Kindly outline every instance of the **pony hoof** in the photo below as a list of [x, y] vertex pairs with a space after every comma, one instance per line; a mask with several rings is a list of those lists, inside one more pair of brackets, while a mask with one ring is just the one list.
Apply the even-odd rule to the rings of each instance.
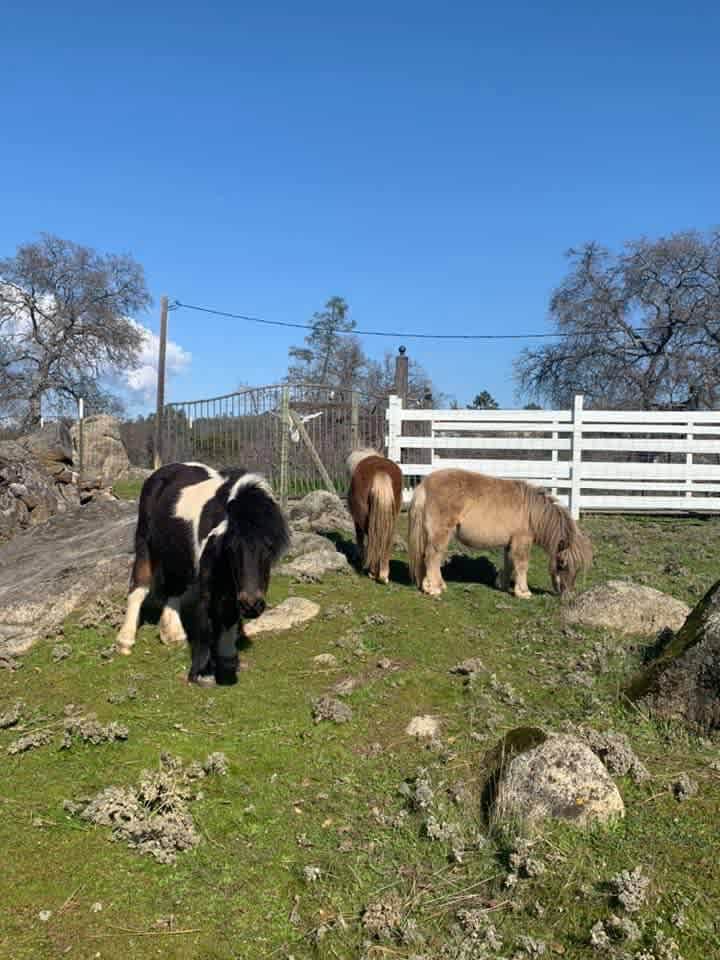
[[132, 647], [124, 644], [116, 643], [115, 647], [118, 654], [125, 656], [131, 655], [132, 651]]
[[531, 599], [532, 595], [530, 591], [516, 591], [514, 595], [516, 598], [523, 599]]
[[200, 675], [195, 677], [189, 676], [188, 679], [188, 683], [193, 683], [202, 688], [210, 688], [216, 686], [216, 678], [212, 675]]
[[422, 591], [425, 595], [433, 597], [437, 597], [441, 596], [442, 592], [442, 588], [430, 587], [423, 587]]

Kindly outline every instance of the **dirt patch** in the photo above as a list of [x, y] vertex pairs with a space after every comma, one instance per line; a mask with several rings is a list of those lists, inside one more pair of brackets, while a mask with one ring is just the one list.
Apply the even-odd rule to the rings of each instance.
[[698, 786], [697, 782], [693, 780], [684, 772], [672, 785], [672, 791], [675, 799], [681, 802], [689, 799], [698, 794]]
[[632, 749], [629, 739], [626, 735], [608, 731], [602, 733], [594, 729], [569, 725], [568, 732], [572, 733], [584, 741], [603, 763], [610, 774], [614, 776], [620, 776], [629, 775], [634, 782], [638, 784], [648, 779], [650, 775], [648, 770]]
[[313, 657], [313, 663], [317, 666], [331, 668], [336, 667], [338, 663], [337, 657], [330, 653], [322, 653]]
[[486, 668], [479, 657], [475, 657], [463, 661], [450, 668], [449, 673], [464, 676], [473, 676], [479, 673], [486, 672]]
[[22, 716], [24, 708], [24, 702], [21, 700], [17, 700], [13, 706], [0, 715], [0, 729], [7, 729], [17, 724]]
[[203, 763], [195, 762], [185, 767], [181, 760], [163, 755], [158, 770], [143, 771], [137, 784], [133, 787], [111, 786], [101, 791], [88, 801], [79, 805], [66, 803], [66, 808], [83, 819], [98, 825], [112, 827], [112, 840], [123, 842], [143, 855], [147, 855], [164, 864], [174, 864], [178, 853], [196, 847], [201, 841], [189, 810], [189, 803], [197, 797], [193, 784], [198, 779], [211, 774], [226, 773], [227, 763], [223, 754], [211, 754]]
[[11, 743], [7, 749], [8, 754], [13, 755], [26, 752], [48, 744], [52, 738], [50, 731], [44, 730], [40, 730], [23, 735]]
[[419, 739], [434, 739], [439, 732], [440, 726], [440, 722], [438, 718], [430, 715], [419, 715], [412, 718], [405, 729], [405, 733], [409, 736], [413, 736]]
[[63, 738], [60, 745], [62, 749], [68, 749], [77, 741], [98, 745], [102, 743], [108, 743], [127, 740], [129, 733], [127, 726], [116, 722], [111, 722], [105, 725], [100, 723], [94, 713], [86, 716], [76, 716], [68, 717], [65, 722]]
[[631, 871], [625, 870], [611, 878], [610, 887], [614, 900], [628, 913], [636, 913], [643, 907], [647, 899], [650, 880], [643, 872], [642, 868], [639, 864]]
[[401, 926], [403, 914], [403, 904], [401, 898], [395, 893], [391, 893], [381, 899], [368, 905], [363, 912], [361, 923], [364, 931], [373, 938], [384, 940], [401, 939]]
[[312, 714], [315, 724], [325, 721], [337, 723], [344, 723], [352, 720], [352, 710], [348, 705], [337, 699], [327, 695], [323, 695], [312, 702]]

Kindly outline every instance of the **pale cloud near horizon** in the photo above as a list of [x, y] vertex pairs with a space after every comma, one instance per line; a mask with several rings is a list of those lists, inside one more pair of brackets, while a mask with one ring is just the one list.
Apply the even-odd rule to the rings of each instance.
[[[138, 367], [123, 372], [120, 378], [122, 385], [129, 393], [134, 401], [148, 403], [155, 399], [157, 387], [157, 371], [159, 356], [159, 336], [136, 321], [131, 321], [143, 332], [143, 344], [140, 351]], [[192, 361], [192, 354], [173, 340], [168, 340], [166, 347], [166, 375], [168, 379], [187, 372]]]
[[[134, 368], [116, 372], [102, 378], [111, 387], [124, 393], [132, 406], [139, 408], [155, 405], [157, 386], [157, 370], [159, 355], [159, 336], [142, 324], [131, 318], [127, 318], [142, 334], [142, 344], [138, 357], [138, 365]], [[5, 335], [16, 336], [23, 336], [30, 332], [30, 317], [23, 307], [17, 291], [0, 282], [0, 292], [7, 303], [15, 302], [15, 308], [7, 319], [2, 331]], [[175, 341], [168, 340], [166, 348], [166, 375], [167, 381], [188, 372], [192, 359], [192, 354]], [[52, 296], [45, 296], [41, 302], [47, 307], [51, 308], [53, 304]]]

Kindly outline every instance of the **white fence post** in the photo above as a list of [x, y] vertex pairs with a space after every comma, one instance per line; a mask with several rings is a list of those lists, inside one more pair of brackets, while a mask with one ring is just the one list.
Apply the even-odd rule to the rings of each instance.
[[399, 441], [402, 429], [402, 401], [400, 397], [396, 395], [390, 395], [388, 399], [388, 408], [386, 413], [387, 425], [386, 445], [388, 458], [400, 464], [401, 456], [401, 449]]
[[[692, 476], [693, 470], [693, 453], [689, 451], [686, 455], [686, 478], [685, 482], [686, 490], [686, 497], [692, 498], [693, 480]], [[686, 436], [688, 442], [692, 441], [695, 438], [692, 432], [693, 426], [693, 422], [692, 418], [688, 418], [688, 432]]]
[[571, 482], [569, 504], [572, 517], [577, 520], [580, 514], [582, 454], [583, 406], [583, 395], [579, 394], [574, 397], [572, 422], [571, 471]]
[[78, 434], [78, 473], [81, 480], [85, 475], [85, 451], [84, 398], [79, 398], [77, 404]]

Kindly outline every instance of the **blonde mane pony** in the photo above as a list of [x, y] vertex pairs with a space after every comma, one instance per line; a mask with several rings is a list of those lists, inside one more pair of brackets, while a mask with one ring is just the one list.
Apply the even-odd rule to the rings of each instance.
[[531, 545], [536, 542], [548, 555], [550, 576], [555, 590], [560, 594], [572, 588], [579, 572], [592, 564], [592, 549], [590, 541], [577, 525], [568, 511], [543, 489], [524, 482], [494, 477], [469, 471], [448, 469], [434, 472], [416, 489], [410, 508], [409, 529], [409, 557], [411, 578], [423, 592], [436, 596], [446, 588], [440, 569], [453, 534], [463, 543], [474, 548], [504, 547], [504, 569], [498, 578], [500, 587], [512, 590], [516, 597], [528, 598], [527, 573]]
[[387, 583], [389, 579], [390, 559], [393, 547], [395, 526], [402, 502], [402, 474], [398, 465], [373, 448], [363, 448], [352, 451], [346, 460], [350, 476], [350, 487], [348, 497], [348, 505], [355, 524], [357, 543], [361, 566], [368, 571], [370, 577], [382, 583]]
[[529, 516], [529, 523], [534, 542], [544, 549], [549, 556], [557, 558], [561, 569], [566, 569], [573, 584], [579, 572], [589, 569], [592, 563], [592, 548], [591, 541], [578, 526], [568, 510], [543, 488], [530, 485], [522, 481], [513, 481], [524, 488]]
[[348, 473], [352, 476], [359, 463], [370, 457], [383, 457], [382, 452], [370, 447], [353, 450], [347, 457], [346, 462]]

